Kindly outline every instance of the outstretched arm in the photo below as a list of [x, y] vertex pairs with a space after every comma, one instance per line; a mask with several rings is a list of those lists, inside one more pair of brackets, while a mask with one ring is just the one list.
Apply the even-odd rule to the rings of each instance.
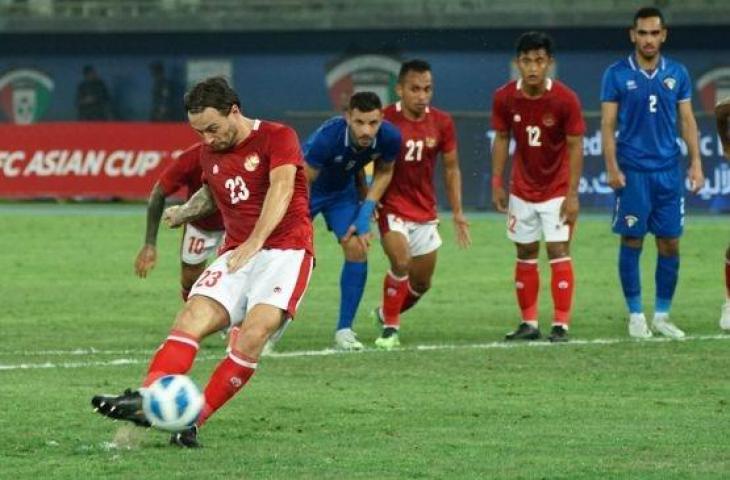
[[722, 143], [725, 157], [730, 160], [730, 131], [728, 130], [730, 121], [730, 97], [727, 97], [718, 103], [715, 108], [715, 112], [718, 134]]
[[615, 138], [617, 114], [618, 114], [618, 102], [602, 102], [601, 107], [601, 128], [603, 151], [607, 175], [607, 181], [610, 187], [616, 190], [625, 186], [625, 177], [618, 165], [616, 153], [616, 143]]
[[163, 220], [168, 227], [175, 228], [190, 222], [210, 215], [216, 211], [217, 207], [208, 186], [204, 184], [198, 191], [189, 198], [187, 202], [181, 205], [169, 207], [163, 212]]
[[469, 228], [469, 224], [463, 212], [462, 199], [462, 184], [457, 149], [451, 151], [443, 154], [445, 184], [448, 202], [452, 210], [452, 216], [456, 232], [457, 239], [457, 243], [460, 248], [468, 248], [471, 244], [471, 240]]
[[266, 240], [279, 224], [287, 211], [293, 196], [297, 169], [296, 165], [290, 164], [285, 164], [270, 170], [269, 179], [270, 184], [265, 197], [260, 214], [249, 237], [235, 249], [226, 262], [230, 273], [235, 272], [246, 264], [263, 246]]
[[492, 202], [498, 212], [507, 213], [507, 199], [506, 192], [504, 188], [503, 175], [508, 158], [510, 134], [506, 131], [496, 131], [492, 147]]
[[577, 219], [579, 210], [578, 189], [583, 166], [583, 135], [568, 135], [566, 140], [569, 160], [569, 185], [567, 194], [561, 206], [560, 216], [566, 224], [573, 225]]
[[347, 241], [352, 235], [356, 235], [365, 249], [369, 248], [369, 243], [371, 234], [370, 229], [370, 221], [372, 217], [379, 200], [385, 192], [392, 178], [394, 170], [394, 162], [387, 162], [380, 160], [376, 160], [374, 168], [373, 180], [361, 205], [357, 216], [354, 222], [349, 228], [342, 241]]
[[153, 269], [156, 263], [156, 242], [159, 230], [159, 226], [163, 211], [165, 202], [165, 194], [159, 183], [156, 183], [148, 199], [147, 218], [145, 237], [144, 243], [137, 255], [135, 262], [135, 272], [139, 278], [146, 278], [149, 271]]
[[697, 193], [704, 185], [705, 181], [702, 169], [701, 159], [699, 150], [698, 131], [697, 124], [692, 109], [691, 101], [679, 102], [679, 111], [682, 137], [686, 144], [688, 149], [689, 158], [688, 177], [690, 181], [691, 189], [693, 193]]

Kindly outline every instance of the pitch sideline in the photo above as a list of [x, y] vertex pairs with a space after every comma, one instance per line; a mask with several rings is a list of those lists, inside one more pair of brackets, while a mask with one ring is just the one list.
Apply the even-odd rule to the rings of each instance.
[[[585, 340], [572, 340], [568, 343], [554, 344], [544, 341], [509, 343], [500, 341], [484, 343], [462, 344], [439, 344], [406, 346], [389, 352], [384, 352], [373, 348], [369, 348], [361, 352], [344, 352], [331, 349], [283, 352], [275, 352], [268, 354], [266, 358], [283, 358], [320, 357], [336, 355], [349, 355], [398, 352], [405, 353], [428, 351], [480, 349], [480, 350], [499, 349], [541, 348], [565, 348], [591, 346], [600, 346], [630, 343], [657, 343], [726, 340], [730, 340], [730, 335], [724, 334], [708, 335], [689, 336], [680, 341], [663, 338], [653, 338], [645, 340], [636, 340], [628, 338], [613, 338]], [[77, 368], [110, 367], [140, 364], [147, 364], [152, 351], [136, 350], [99, 350], [92, 348], [83, 349], [38, 351], [25, 351], [0, 353], [0, 356], [14, 355], [21, 356], [64, 355], [72, 356], [79, 355], [91, 356], [96, 355], [144, 355], [144, 358], [120, 358], [103, 361], [66, 362], [19, 363], [15, 364], [0, 364], [0, 371], [65, 368], [70, 369]], [[196, 361], [205, 361], [220, 360], [221, 355], [199, 355]]]

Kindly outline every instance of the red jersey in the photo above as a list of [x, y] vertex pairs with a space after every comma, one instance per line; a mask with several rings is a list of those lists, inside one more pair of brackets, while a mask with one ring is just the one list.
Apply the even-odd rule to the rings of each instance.
[[569, 166], [566, 136], [571, 135], [584, 135], [585, 126], [578, 97], [572, 90], [560, 82], [548, 79], [546, 92], [538, 98], [528, 98], [523, 95], [521, 88], [521, 80], [510, 82], [496, 90], [493, 98], [492, 119], [492, 127], [499, 132], [510, 132], [516, 143], [514, 155], [510, 186], [511, 193], [524, 200], [532, 202], [540, 202], [566, 195], [569, 184]]
[[400, 129], [402, 136], [401, 150], [396, 160], [393, 177], [380, 202], [383, 206], [384, 213], [393, 213], [407, 220], [421, 223], [437, 220], [437, 202], [433, 178], [437, 155], [454, 151], [457, 147], [454, 123], [450, 115], [433, 107], [427, 108], [424, 118], [416, 121], [407, 119], [402, 111], [401, 102], [386, 107], [384, 117]]
[[223, 217], [226, 233], [221, 253], [232, 249], [247, 240], [260, 216], [263, 204], [270, 185], [269, 175], [271, 170], [284, 165], [295, 165], [297, 169], [293, 195], [284, 217], [264, 242], [264, 249], [303, 249], [313, 255], [312, 237], [313, 233], [309, 215], [307, 182], [303, 169], [303, 158], [296, 133], [290, 128], [282, 124], [255, 120], [252, 131], [246, 139], [229, 150], [222, 152], [216, 152], [208, 148], [202, 148], [201, 155], [202, 179], [209, 187]]
[[[200, 142], [189, 147], [178, 156], [173, 162], [168, 165], [159, 178], [158, 182], [165, 196], [169, 196], [181, 188], [187, 188], [187, 198], [189, 199], [202, 185], [200, 161], [200, 153], [203, 145]], [[219, 212], [215, 213], [207, 217], [191, 222], [196, 227], [205, 231], [221, 231], [224, 229], [222, 217]]]

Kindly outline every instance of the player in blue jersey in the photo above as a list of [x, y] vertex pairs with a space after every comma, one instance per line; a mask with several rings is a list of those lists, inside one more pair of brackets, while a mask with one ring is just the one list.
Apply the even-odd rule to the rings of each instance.
[[608, 183], [617, 192], [612, 231], [622, 236], [618, 264], [620, 279], [629, 312], [629, 334], [635, 338], [647, 338], [652, 336], [642, 309], [639, 261], [644, 237], [648, 232], [655, 235], [658, 254], [655, 278], [656, 284], [655, 311], [652, 326], [656, 332], [671, 338], [683, 338], [685, 334], [668, 319], [679, 271], [679, 239], [682, 233], [684, 212], [683, 177], [680, 161], [681, 151], [678, 144], [677, 111], [682, 135], [689, 154], [688, 183], [694, 193], [704, 185], [698, 142], [697, 124], [692, 111], [691, 99], [692, 83], [685, 66], [660, 54], [660, 50], [667, 37], [667, 30], [661, 11], [653, 6], [637, 10], [629, 36], [636, 50], [626, 58], [610, 66], [604, 74], [601, 91], [602, 113], [601, 129]]
[[[339, 318], [335, 335], [335, 347], [342, 350], [362, 350], [364, 345], [357, 338], [351, 327], [364, 290], [367, 277], [367, 254], [370, 238], [370, 221], [377, 204], [392, 178], [394, 161], [400, 149], [401, 136], [397, 128], [383, 119], [382, 105], [377, 95], [371, 92], [359, 92], [352, 96], [344, 116], [338, 116], [327, 121], [304, 143], [305, 168], [311, 187], [310, 210], [313, 218], [322, 212], [329, 229], [334, 233], [342, 248], [345, 259], [341, 272], [340, 283], [341, 296]], [[374, 162], [374, 173], [372, 182], [362, 199], [358, 187], [358, 175], [369, 162]]]

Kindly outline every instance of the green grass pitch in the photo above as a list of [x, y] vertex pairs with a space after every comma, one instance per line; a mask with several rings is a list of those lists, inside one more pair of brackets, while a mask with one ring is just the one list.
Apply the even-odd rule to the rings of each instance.
[[[2, 282], [0, 289], [0, 478], [90, 478], [402, 479], [601, 478], [651, 479], [726, 478], [730, 469], [727, 443], [730, 418], [729, 343], [716, 325], [724, 296], [723, 257], [728, 238], [724, 220], [689, 215], [682, 243], [682, 267], [672, 317], [691, 337], [683, 342], [628, 340], [616, 268], [617, 242], [606, 215], [583, 215], [572, 244], [577, 284], [571, 344], [505, 346], [500, 339], [518, 320], [512, 282], [514, 248], [505, 237], [503, 219], [494, 215], [472, 214], [473, 248], [461, 252], [455, 247], [449, 217], [445, 214], [442, 229], [444, 240], [432, 290], [403, 320], [401, 351], [329, 355], [337, 313], [340, 249], [318, 221], [316, 227], [317, 266], [299, 315], [278, 346], [279, 355], [265, 357], [250, 384], [206, 425], [199, 437], [205, 448], [195, 452], [169, 447], [165, 433], [135, 429], [92, 414], [89, 399], [96, 392], [116, 392], [139, 383], [150, 355], [164, 337], [178, 308], [178, 231], [161, 231], [158, 266], [145, 281], [133, 276], [133, 260], [143, 235], [143, 206], [69, 205], [0, 205]], [[371, 345], [379, 332], [367, 314], [378, 301], [386, 264], [379, 244], [373, 244], [369, 280], [356, 325], [361, 340]], [[202, 385], [223, 353], [223, 340], [214, 335], [205, 341], [191, 376]], [[645, 305], [651, 313], [655, 247], [647, 241], [642, 261]], [[545, 331], [550, 321], [549, 269], [543, 255], [540, 317]]]

